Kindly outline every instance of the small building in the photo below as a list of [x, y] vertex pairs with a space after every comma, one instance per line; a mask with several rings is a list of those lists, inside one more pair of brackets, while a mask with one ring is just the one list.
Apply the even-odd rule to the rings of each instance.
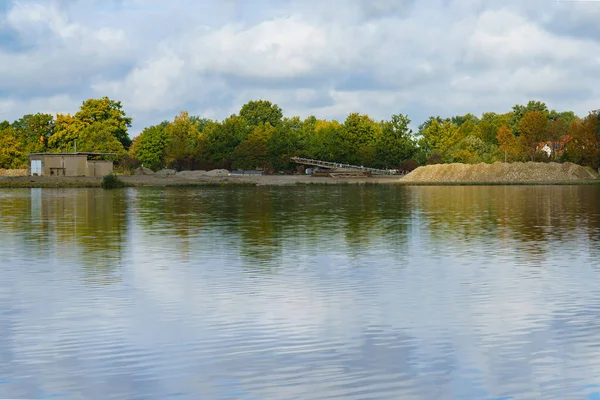
[[107, 175], [113, 172], [113, 161], [107, 160], [106, 156], [114, 156], [114, 154], [108, 153], [87, 153], [80, 152], [76, 153], [37, 153], [29, 154], [29, 176], [44, 176], [99, 177]]

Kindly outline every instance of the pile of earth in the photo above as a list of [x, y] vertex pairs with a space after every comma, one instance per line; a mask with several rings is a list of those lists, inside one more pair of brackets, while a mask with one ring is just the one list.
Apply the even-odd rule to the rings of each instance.
[[157, 171], [155, 175], [160, 176], [169, 176], [176, 175], [177, 173], [177, 171], [173, 169], [163, 169], [158, 171]]
[[142, 167], [140, 167], [134, 170], [134, 175], [154, 175], [155, 173], [155, 172], [148, 168]]
[[27, 176], [28, 174], [28, 170], [26, 169], [4, 169], [0, 168], [0, 176], [12, 177], [19, 176]]
[[402, 182], [425, 183], [463, 183], [496, 182], [500, 183], [555, 182], [565, 182], [597, 179], [596, 175], [589, 169], [572, 163], [543, 163], [527, 162], [507, 163], [497, 162], [493, 164], [482, 163], [478, 164], [439, 164], [420, 167], [404, 177]]

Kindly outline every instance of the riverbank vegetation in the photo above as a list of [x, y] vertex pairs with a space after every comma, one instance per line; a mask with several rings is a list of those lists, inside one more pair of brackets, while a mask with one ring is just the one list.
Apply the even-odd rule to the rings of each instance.
[[172, 120], [147, 127], [131, 141], [128, 133], [131, 123], [119, 101], [104, 98], [86, 100], [74, 115], [27, 114], [15, 122], [0, 122], [0, 168], [27, 168], [27, 154], [39, 152], [70, 152], [74, 151], [112, 153], [119, 169], [124, 171], [143, 166], [156, 170], [166, 167], [181, 170], [225, 168], [230, 169], [263, 169], [269, 171], [292, 171], [296, 168], [289, 157], [296, 156], [381, 168], [392, 168], [410, 171], [420, 165], [447, 163], [493, 163], [499, 161], [542, 161], [571, 162], [597, 169], [600, 165], [600, 109], [581, 117], [572, 112], [550, 110], [543, 102], [531, 101], [525, 105], [516, 105], [506, 113], [487, 112], [480, 116], [470, 114], [448, 117], [433, 116], [421, 124], [415, 133], [411, 129], [409, 116], [402, 114], [393, 115], [387, 120], [377, 121], [365, 114], [350, 113], [344, 121], [327, 120], [314, 117], [285, 117], [281, 108], [266, 100], [251, 101], [243, 106], [238, 113], [220, 121], [193, 116], [183, 111]]

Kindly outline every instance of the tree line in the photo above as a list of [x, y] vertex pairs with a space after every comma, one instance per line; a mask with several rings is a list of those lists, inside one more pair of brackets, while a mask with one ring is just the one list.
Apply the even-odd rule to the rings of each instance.
[[173, 119], [146, 128], [132, 140], [127, 136], [132, 120], [124, 112], [121, 102], [106, 98], [86, 100], [75, 115], [29, 114], [12, 123], [5, 121], [0, 124], [0, 168], [27, 168], [27, 154], [41, 152], [91, 152], [114, 153], [119, 167], [126, 170], [141, 166], [157, 170], [162, 168], [185, 169], [263, 169], [269, 171], [292, 171], [295, 167], [289, 157], [296, 156], [374, 167], [410, 170], [419, 165], [442, 163], [492, 163], [498, 161], [568, 161], [596, 168], [600, 167], [600, 110], [593, 111], [583, 118], [573, 112], [549, 110], [543, 102], [531, 101], [525, 105], [515, 105], [510, 112], [502, 114], [488, 112], [479, 117], [469, 114], [443, 118], [435, 115], [422, 123], [414, 133], [410, 128], [411, 121], [406, 114], [394, 114], [387, 120], [377, 121], [365, 114], [351, 113], [343, 122], [316, 118], [284, 117], [281, 107], [266, 100], [249, 101], [237, 113], [221, 121], [192, 116], [183, 111]]

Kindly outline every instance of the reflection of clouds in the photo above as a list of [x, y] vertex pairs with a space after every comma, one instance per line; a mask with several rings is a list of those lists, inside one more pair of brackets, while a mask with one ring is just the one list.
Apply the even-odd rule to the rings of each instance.
[[[372, 214], [356, 225], [377, 234], [369, 245], [359, 246], [347, 238], [343, 212], [327, 219], [330, 229], [321, 232], [309, 226], [321, 222], [320, 216], [297, 211], [287, 230], [275, 224], [268, 227], [271, 237], [246, 237], [245, 211], [233, 207], [232, 220], [196, 216], [186, 209], [187, 218], [203, 218], [189, 224], [190, 229], [184, 237], [169, 225], [166, 213], [149, 226], [141, 216], [152, 211], [134, 198], [127, 212], [126, 247], [118, 279], [108, 285], [82, 280], [83, 266], [75, 251], [59, 258], [55, 255], [22, 256], [32, 245], [13, 239], [11, 249], [0, 249], [10, 262], [2, 267], [4, 285], [0, 285], [0, 334], [7, 339], [0, 343], [0, 382], [4, 376], [13, 382], [0, 388], [0, 396], [36, 396], [34, 390], [41, 388], [47, 393], [81, 393], [84, 398], [106, 398], [109, 392], [126, 399], [136, 394], [144, 398], [163, 398], [180, 393], [184, 398], [229, 396], [244, 398], [492, 398], [506, 396], [539, 398], [555, 392], [564, 398], [594, 392], [584, 386], [598, 383], [599, 292], [596, 286], [599, 254], [592, 232], [598, 232], [593, 217], [564, 213], [562, 221], [544, 218], [543, 237], [535, 241], [547, 255], [523, 254], [524, 234], [514, 235], [513, 230], [526, 228], [528, 219], [502, 227], [488, 224], [490, 216], [498, 220], [493, 208], [483, 212], [482, 196], [474, 201], [475, 212], [468, 221], [460, 208], [453, 213], [423, 188], [409, 188], [413, 219], [402, 221], [413, 236], [385, 232], [394, 221], [377, 224]], [[262, 256], [254, 258], [246, 249], [248, 239]], [[235, 199], [241, 204], [255, 196], [252, 191]], [[276, 219], [286, 207], [268, 210]], [[363, 197], [354, 209], [369, 208]], [[575, 218], [581, 224], [573, 230], [567, 230]], [[41, 270], [31, 266], [43, 262], [50, 265]], [[577, 194], [562, 201], [580, 201]], [[510, 200], [497, 196], [494, 204]], [[276, 196], [269, 207], [278, 207]]]

